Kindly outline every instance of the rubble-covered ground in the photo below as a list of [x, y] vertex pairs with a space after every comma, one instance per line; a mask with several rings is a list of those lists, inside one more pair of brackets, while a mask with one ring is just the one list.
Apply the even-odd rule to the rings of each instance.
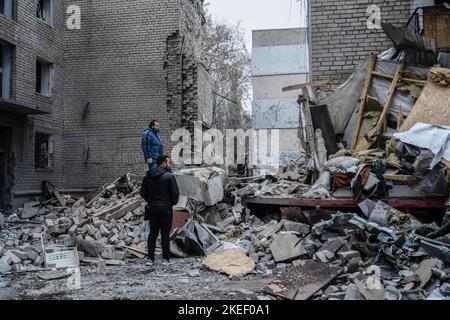
[[[78, 198], [60, 195], [55, 191], [50, 199], [44, 202], [29, 202], [15, 214], [0, 220], [0, 299], [219, 299], [364, 300], [450, 300], [450, 224], [448, 220], [430, 223], [421, 222], [411, 215], [399, 211], [380, 201], [366, 200], [360, 204], [361, 213], [346, 213], [319, 209], [279, 208], [278, 213], [252, 212], [241, 204], [242, 191], [249, 192], [248, 186], [264, 188], [263, 180], [249, 183], [231, 181], [225, 187], [223, 201], [207, 207], [197, 201], [188, 201], [183, 209], [176, 214], [171, 244], [172, 255], [179, 256], [174, 266], [166, 267], [159, 264], [152, 268], [144, 266], [149, 225], [144, 219], [144, 203], [139, 195], [139, 181], [127, 175], [104, 187], [97, 193]], [[45, 251], [57, 250], [56, 244], [65, 248], [76, 247], [81, 265], [79, 283], [76, 272], [56, 271], [51, 260], [45, 269]]]
[[189, 258], [185, 259], [175, 259], [176, 263], [169, 267], [160, 265], [150, 268], [145, 266], [143, 261], [138, 261], [126, 266], [81, 266], [81, 288], [75, 291], [67, 286], [67, 278], [51, 280], [42, 280], [39, 276], [49, 271], [16, 273], [0, 277], [0, 300], [48, 300], [141, 300], [158, 300], [162, 299], [175, 300], [183, 299], [190, 300], [219, 300], [223, 299], [230, 300], [260, 300], [273, 298], [262, 292], [262, 288], [266, 285], [269, 279], [256, 275], [251, 275], [241, 278], [230, 279], [229, 277], [213, 272], [201, 267], [201, 258]]

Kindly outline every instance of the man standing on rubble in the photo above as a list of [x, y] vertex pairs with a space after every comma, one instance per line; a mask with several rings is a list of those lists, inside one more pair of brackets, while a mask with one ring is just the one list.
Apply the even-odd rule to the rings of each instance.
[[141, 148], [143, 152], [145, 160], [149, 167], [149, 171], [155, 170], [158, 167], [156, 162], [157, 158], [163, 155], [164, 151], [160, 136], [159, 134], [160, 130], [160, 123], [155, 120], [150, 122], [149, 127], [145, 128], [142, 135], [141, 142]]
[[146, 208], [146, 217], [150, 222], [150, 232], [148, 240], [148, 259], [146, 263], [147, 266], [153, 266], [155, 262], [155, 254], [156, 240], [161, 230], [161, 240], [163, 255], [163, 265], [169, 265], [173, 264], [170, 258], [170, 231], [172, 227], [173, 212], [172, 207], [178, 203], [179, 197], [179, 189], [175, 177], [172, 172], [171, 162], [168, 156], [165, 155], [160, 157], [156, 160], [157, 168], [151, 172], [148, 172], [142, 183], [141, 191], [141, 195], [149, 205]]

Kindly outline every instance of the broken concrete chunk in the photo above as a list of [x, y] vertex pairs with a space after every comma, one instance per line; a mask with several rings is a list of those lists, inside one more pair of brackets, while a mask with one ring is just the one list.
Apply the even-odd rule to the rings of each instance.
[[26, 202], [23, 207], [23, 210], [21, 216], [22, 219], [29, 219], [34, 217], [38, 215], [39, 210], [39, 206], [40, 206], [39, 202], [33, 201], [29, 201], [31, 202]]
[[323, 250], [316, 252], [315, 255], [314, 254], [315, 260], [321, 261], [319, 262], [327, 263], [333, 260], [335, 256], [335, 254], [327, 250]]
[[401, 300], [402, 296], [402, 294], [393, 286], [387, 286], [385, 290], [385, 294], [384, 299], [387, 300], [393, 301], [397, 300]]
[[285, 234], [283, 235], [275, 235], [274, 240], [270, 246], [270, 250], [276, 262], [280, 262], [291, 261], [303, 256], [307, 256], [307, 251], [303, 247], [300, 242], [299, 238], [292, 234]]
[[338, 253], [339, 258], [345, 261], [350, 261], [355, 258], [359, 258], [360, 257], [360, 253], [357, 251], [343, 251]]
[[9, 255], [5, 255], [1, 257], [0, 261], [3, 263], [8, 264], [6, 265], [11, 265], [13, 263], [12, 259]]
[[286, 231], [292, 231], [297, 232], [300, 234], [308, 234], [310, 231], [310, 226], [300, 223], [287, 220], [282, 220], [283, 224], [283, 230]]
[[212, 206], [223, 200], [224, 196], [224, 191], [223, 187], [225, 178], [225, 172], [221, 169], [214, 167], [210, 167], [208, 168], [198, 168], [181, 170], [175, 173], [176, 180], [179, 188], [180, 194], [194, 200], [202, 202], [207, 206]]
[[9, 264], [2, 260], [0, 260], [0, 273], [6, 273], [11, 271], [11, 267], [10, 264]]
[[307, 300], [336, 277], [343, 269], [311, 260], [303, 260], [299, 266], [292, 268], [284, 274], [278, 279], [274, 281], [264, 288], [265, 292], [291, 300]]
[[106, 227], [102, 224], [100, 226], [100, 231], [102, 236], [109, 236], [110, 233]]
[[259, 257], [258, 253], [253, 253], [251, 254], [250, 255], [250, 259], [254, 261], [256, 263], [260, 262], [259, 261]]
[[279, 222], [273, 221], [272, 222], [266, 225], [263, 231], [259, 232], [256, 236], [260, 239], [273, 237], [272, 236], [275, 234], [279, 231], [280, 231], [283, 226], [283, 222]]
[[322, 246], [319, 250], [320, 251], [326, 250], [334, 254], [345, 244], [345, 242], [342, 238], [338, 237], [340, 238], [335, 238], [327, 240]]
[[79, 227], [75, 224], [69, 228], [68, 232], [70, 235], [74, 235], [76, 232], [78, 228]]
[[10, 251], [5, 252], [4, 256], [7, 256], [12, 259], [11, 260], [13, 264], [17, 264], [21, 262], [23, 260], [21, 259], [15, 255], [12, 251], [8, 250]]
[[21, 250], [12, 250], [11, 253], [15, 255], [17, 257], [22, 260], [24, 260], [28, 259], [29, 256], [27, 252], [19, 251]]
[[350, 284], [347, 289], [345, 295], [344, 300], [365, 300], [364, 296], [360, 293], [358, 289], [354, 284]]

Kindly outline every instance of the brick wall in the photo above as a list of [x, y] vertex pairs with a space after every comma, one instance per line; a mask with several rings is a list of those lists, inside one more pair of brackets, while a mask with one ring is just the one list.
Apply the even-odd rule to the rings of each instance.
[[380, 7], [382, 21], [398, 26], [404, 26], [411, 15], [412, 0], [341, 0], [337, 1], [317, 0], [310, 0], [311, 9], [312, 75], [314, 80], [327, 79], [333, 80], [334, 84], [342, 83], [347, 79], [357, 65], [366, 59], [370, 52], [379, 53], [392, 47], [392, 43], [384, 33], [382, 29], [367, 29], [367, 22], [368, 16], [367, 9], [370, 5], [376, 5]]
[[[0, 125], [12, 127], [12, 155], [15, 159], [14, 180], [14, 191], [31, 190], [40, 190], [41, 180], [51, 180], [54, 184], [62, 185], [62, 167], [61, 163], [62, 151], [63, 110], [64, 100], [63, 92], [64, 76], [64, 60], [63, 51], [65, 20], [65, 1], [55, 1], [54, 22], [52, 27], [36, 17], [35, 1], [29, 0], [14, 1], [14, 15], [12, 19], [0, 15], [0, 39], [14, 45], [11, 94], [11, 98], [18, 102], [34, 107], [40, 107], [51, 111], [51, 115], [29, 116], [16, 116], [0, 112]], [[54, 142], [54, 166], [52, 170], [37, 170], [34, 166], [34, 131], [40, 131], [52, 134]], [[53, 64], [53, 75], [52, 79], [53, 87], [51, 97], [47, 98], [36, 93], [36, 58], [44, 59]]]
[[[96, 187], [127, 172], [143, 174], [146, 168], [140, 149], [140, 140], [142, 131], [153, 118], [161, 121], [163, 142], [169, 140], [170, 115], [166, 109], [167, 90], [164, 65], [167, 38], [178, 29], [178, 13], [177, 0], [160, 1], [154, 0], [118, 1], [109, 0], [95, 1], [86, 0], [73, 2], [80, 6], [82, 13], [82, 29], [67, 32], [66, 62], [67, 70], [65, 89], [64, 162], [64, 186], [69, 188], [76, 187]], [[83, 117], [84, 109], [89, 101], [89, 108]]]
[[[30, 190], [39, 190], [41, 180], [49, 180], [59, 188], [70, 189], [91, 188], [100, 186], [127, 172], [143, 175], [147, 168], [140, 150], [140, 140], [142, 131], [152, 119], [160, 120], [162, 127], [162, 138], [168, 154], [172, 144], [170, 138], [172, 131], [183, 124], [183, 117], [191, 112], [197, 117], [208, 108], [199, 108], [197, 68], [201, 53], [202, 0], [141, 0], [125, 1], [103, 0], [55, 0], [54, 27], [50, 27], [35, 17], [35, 0], [21, 0], [17, 2], [17, 20], [12, 20], [0, 15], [0, 38], [16, 45], [13, 73], [13, 98], [20, 102], [48, 107], [53, 111], [50, 115], [26, 117], [0, 114], [0, 124], [13, 127], [14, 153], [16, 157], [15, 191]], [[34, 169], [34, 138], [32, 133], [36, 130], [51, 133], [55, 142], [54, 167], [52, 171], [40, 172]], [[53, 91], [51, 100], [35, 94], [35, 70], [36, 56], [54, 63]], [[81, 30], [68, 30], [66, 26], [66, 9], [71, 3], [81, 7]]]

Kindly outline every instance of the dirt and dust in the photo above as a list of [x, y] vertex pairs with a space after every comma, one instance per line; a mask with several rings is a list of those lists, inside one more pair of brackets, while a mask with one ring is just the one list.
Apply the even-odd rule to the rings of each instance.
[[43, 280], [38, 277], [39, 272], [14, 273], [0, 277], [0, 300], [162, 300], [246, 300], [273, 299], [262, 292], [263, 287], [272, 280], [257, 274], [251, 274], [247, 276], [238, 278], [232, 278], [208, 270], [202, 267], [202, 258], [188, 258], [186, 259], [176, 259], [174, 265], [168, 267], [158, 263], [153, 267], [146, 267], [143, 261], [136, 261], [136, 263], [125, 266], [81, 266], [81, 290], [70, 290], [67, 284], [67, 278], [52, 280]]

